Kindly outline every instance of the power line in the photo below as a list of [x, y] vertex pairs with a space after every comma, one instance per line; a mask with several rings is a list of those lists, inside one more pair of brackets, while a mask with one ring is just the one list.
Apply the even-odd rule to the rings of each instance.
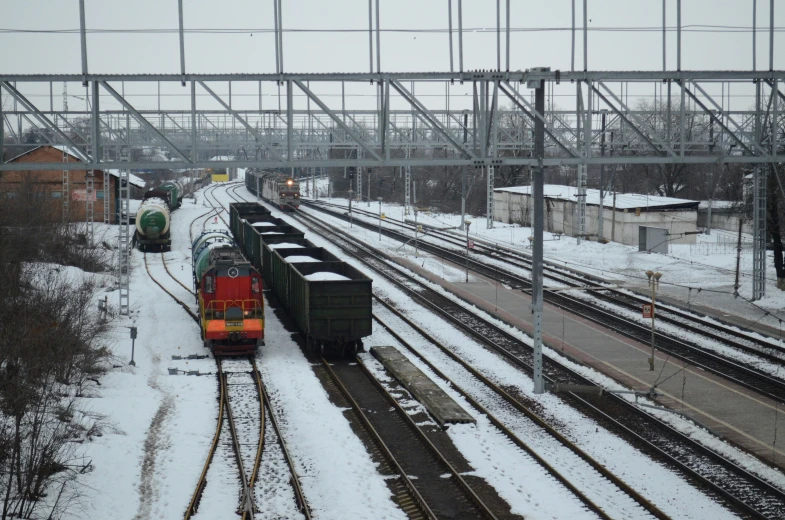
[[[131, 28], [127, 29], [109, 28], [91, 28], [86, 30], [87, 34], [179, 34], [179, 28]], [[237, 34], [256, 33], [263, 34], [267, 33], [274, 34], [276, 29], [270, 28], [194, 28], [182, 30], [185, 34]], [[681, 27], [681, 32], [724, 33], [753, 33], [752, 27], [744, 26], [710, 25], [690, 25]], [[0, 28], [0, 33], [11, 34], [80, 34], [80, 28], [58, 29], [42, 29]], [[663, 26], [619, 26], [617, 27], [587, 27], [588, 32], [663, 32]], [[308, 28], [286, 28], [281, 31], [287, 33], [367, 33], [367, 28], [346, 28], [330, 29]], [[387, 33], [407, 33], [444, 34], [450, 31], [446, 28], [425, 28], [415, 29], [393, 28], [380, 28], [378, 32]], [[526, 33], [531, 32], [562, 32], [571, 31], [572, 27], [510, 27], [510, 32]], [[463, 28], [463, 33], [484, 33], [495, 34], [497, 29], [487, 27]], [[677, 32], [677, 27], [665, 27], [666, 32]], [[775, 27], [774, 32], [785, 32], [785, 27]], [[764, 32], [759, 29], [759, 33]]]

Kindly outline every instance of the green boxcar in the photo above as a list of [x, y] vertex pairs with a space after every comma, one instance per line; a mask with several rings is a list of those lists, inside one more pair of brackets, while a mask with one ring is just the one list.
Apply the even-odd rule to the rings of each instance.
[[[291, 268], [289, 297], [290, 313], [301, 332], [306, 338], [310, 348], [322, 353], [344, 354], [362, 349], [362, 338], [372, 333], [372, 280], [345, 262], [291, 263]], [[345, 276], [350, 280], [326, 281], [318, 281], [308, 280], [305, 276], [319, 272], [330, 272]]]
[[313, 263], [326, 262], [339, 262], [338, 258], [323, 248], [313, 246], [309, 241], [306, 248], [281, 248], [275, 249], [271, 256], [271, 282], [272, 288], [282, 305], [288, 310], [289, 308], [289, 298], [291, 271], [290, 263], [287, 259], [291, 256], [307, 256], [315, 259], [319, 261]]
[[268, 284], [272, 284], [272, 258], [274, 250], [266, 246], [271, 244], [290, 243], [305, 246], [311, 244], [304, 239], [304, 234], [299, 231], [291, 234], [281, 234], [260, 236], [261, 270], [263, 277]]
[[[286, 222], [270, 215], [259, 215], [255, 216], [248, 216], [243, 221], [240, 227], [241, 228], [240, 235], [236, 240], [245, 252], [249, 259], [258, 256], [259, 267], [261, 264], [261, 255], [259, 247], [260, 234], [265, 230], [265, 227], [257, 227], [255, 224], [263, 223], [272, 225], [266, 227], [272, 227], [286, 224]], [[254, 256], [254, 251], [258, 252]]]
[[269, 210], [263, 206], [255, 202], [245, 202], [241, 203], [230, 203], [230, 228], [232, 235], [237, 243], [241, 245], [244, 243], [243, 238], [243, 220], [270, 214]]

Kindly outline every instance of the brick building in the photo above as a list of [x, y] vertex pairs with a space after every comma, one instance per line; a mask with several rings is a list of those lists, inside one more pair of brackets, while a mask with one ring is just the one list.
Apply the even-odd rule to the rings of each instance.
[[[36, 195], [58, 205], [61, 213], [64, 197], [68, 202], [71, 221], [84, 221], [86, 216], [86, 199], [87, 195], [86, 184], [87, 170], [68, 170], [68, 193], [64, 193], [64, 170], [21, 170], [0, 172], [0, 196], [8, 198], [17, 197], [22, 189], [32, 189]], [[94, 222], [104, 222], [104, 180], [108, 178], [110, 198], [110, 223], [117, 223], [116, 211], [119, 194], [117, 183], [119, 173], [115, 170], [95, 170], [93, 186]], [[47, 145], [34, 148], [8, 161], [14, 163], [82, 162], [70, 153], [64, 147]], [[132, 175], [130, 179], [131, 189], [131, 198], [141, 198], [145, 183], [140, 179]]]

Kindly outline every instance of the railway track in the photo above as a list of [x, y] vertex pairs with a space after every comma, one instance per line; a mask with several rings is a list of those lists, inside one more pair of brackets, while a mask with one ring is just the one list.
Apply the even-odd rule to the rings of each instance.
[[486, 518], [493, 520], [505, 515], [495, 510], [480, 497], [478, 493], [422, 431], [408, 414], [367, 369], [358, 357], [355, 361], [329, 361], [322, 359], [320, 367], [338, 389], [386, 459], [405, 489], [395, 493], [400, 505], [410, 518], [426, 518], [435, 520], [439, 518], [470, 519]]
[[[388, 311], [402, 321], [419, 336], [439, 350], [464, 370], [477, 382], [495, 395], [502, 408], [508, 405], [528, 419], [532, 428], [527, 430], [529, 435], [541, 438], [551, 436], [558, 445], [548, 452], [552, 457], [556, 450], [565, 447], [574, 453], [567, 464], [571, 474], [563, 474], [515, 433], [457, 382], [449, 377], [429, 360], [425, 355], [376, 312], [373, 318], [407, 350], [423, 362], [440, 378], [461, 395], [476, 409], [501, 431], [504, 436], [530, 456], [553, 477], [561, 483], [587, 507], [601, 518], [608, 519], [615, 518], [606, 509], [619, 510], [619, 499], [615, 492], [620, 491], [630, 497], [634, 510], [636, 506], [646, 510], [655, 518], [666, 519], [670, 517], [621, 480], [542, 419], [523, 402], [482, 374], [421, 327], [410, 320], [387, 299], [374, 295], [375, 299]], [[608, 496], [614, 496], [613, 503], [602, 506], [579, 489], [578, 485], [591, 487], [593, 494], [601, 500]], [[572, 481], [579, 472], [578, 468], [590, 469], [590, 477], [577, 484]], [[625, 511], [625, 516], [630, 516], [631, 511]], [[609, 491], [606, 486], [617, 488]]]
[[[757, 392], [781, 403], [785, 403], [785, 375], [777, 377], [758, 368], [761, 363], [767, 362], [785, 365], [785, 351], [778, 349], [770, 343], [727, 327], [716, 327], [711, 331], [712, 324], [669, 306], [658, 306], [658, 319], [674, 328], [683, 330], [692, 335], [689, 340], [678, 337], [678, 331], [665, 332], [661, 323], [657, 335], [657, 349], [669, 355]], [[593, 297], [572, 296], [561, 290], [544, 289], [544, 301], [592, 321], [634, 340], [648, 344], [651, 337], [650, 325], [642, 323], [637, 316], [642, 300], [621, 291], [603, 286], [585, 278], [552, 269], [546, 269], [546, 276], [559, 283], [575, 288], [591, 288]], [[485, 263], [475, 258], [469, 258], [469, 265], [477, 273], [523, 291], [531, 292], [531, 281], [520, 274]], [[420, 239], [419, 248], [459, 265], [465, 265], [466, 259], [465, 253], [425, 241]], [[510, 266], [528, 270], [530, 266], [522, 256], [511, 260], [512, 255], [502, 256], [500, 251], [487, 247], [481, 250], [486, 256], [504, 260]], [[706, 339], [722, 343], [726, 347], [741, 352], [750, 359], [742, 360], [727, 357], [708, 347], [701, 346]], [[383, 228], [383, 233], [398, 240], [408, 241], [411, 237], [403, 233]], [[377, 227], [360, 219], [353, 219], [358, 224], [374, 231]], [[456, 237], [443, 237], [455, 246]], [[347, 220], [347, 216], [328, 212], [333, 216]], [[321, 209], [320, 205], [308, 202], [306, 206]], [[623, 306], [626, 314], [619, 312], [619, 305]], [[595, 298], [606, 304], [600, 306]]]
[[[742, 516], [754, 518], [779, 518], [785, 515], [785, 493], [655, 418], [618, 396], [590, 397], [567, 393], [562, 398], [583, 413], [633, 445], [638, 446], [655, 459], [664, 461], [723, 502], [738, 511]], [[407, 274], [385, 259], [384, 254], [359, 242], [342, 231], [311, 216], [300, 214], [293, 217], [310, 228], [316, 230], [346, 252], [362, 262], [399, 288], [413, 299], [480, 343], [498, 353], [521, 370], [531, 374], [532, 349], [509, 333]], [[543, 370], [549, 383], [588, 385], [594, 384], [577, 373], [546, 357]], [[516, 395], [523, 403], [528, 401], [524, 395]]]
[[[219, 404], [217, 425], [202, 472], [184, 516], [186, 520], [196, 514], [202, 496], [207, 485], [207, 476], [222, 434], [228, 427], [241, 485], [241, 496], [237, 511], [243, 520], [252, 520], [257, 511], [254, 494], [265, 449], [271, 439], [277, 445], [276, 456], [282, 458], [288, 468], [293, 497], [297, 509], [304, 519], [311, 520], [311, 512], [304, 495], [300, 481], [277, 421], [270, 398], [265, 389], [255, 360], [250, 357], [242, 360], [230, 358], [215, 358], [219, 388]], [[182, 300], [153, 275], [145, 252], [144, 261], [148, 276], [170, 297], [182, 307], [195, 322], [199, 323], [199, 316]], [[173, 275], [167, 266], [165, 256], [161, 253], [162, 264], [167, 274], [193, 297], [194, 292]], [[195, 218], [192, 223], [212, 211]]]

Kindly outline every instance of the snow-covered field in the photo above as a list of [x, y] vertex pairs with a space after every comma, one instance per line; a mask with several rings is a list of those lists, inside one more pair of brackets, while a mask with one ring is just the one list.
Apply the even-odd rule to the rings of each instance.
[[[85, 446], [94, 469], [81, 480], [85, 485], [81, 509], [73, 509], [68, 518], [156, 519], [181, 517], [190, 499], [214, 433], [217, 415], [217, 384], [213, 359], [172, 361], [172, 355], [204, 354], [197, 324], [147, 276], [141, 252], [132, 252], [131, 316], [117, 320], [112, 348], [117, 357], [127, 363], [131, 347], [126, 327], [134, 325], [140, 330], [135, 346], [136, 367], [120, 366], [102, 381], [98, 398], [90, 399], [89, 408], [106, 415], [116, 429]], [[259, 350], [257, 361], [315, 519], [404, 518], [372, 460], [338, 408], [332, 405], [307, 359], [270, 308], [266, 308], [266, 346]], [[552, 396], [533, 396], [529, 377], [442, 323], [425, 309], [407, 304], [407, 314], [498, 382], [520, 389], [530, 398], [541, 401], [552, 417], [557, 417], [568, 436], [674, 518], [731, 518], [730, 513], [674, 473], [584, 418]], [[481, 477], [485, 478], [512, 507], [513, 511], [529, 518], [583, 518], [592, 517], [569, 492], [505, 439], [487, 419], [479, 416], [477, 426], [454, 426], [447, 432]], [[614, 496], [613, 488], [599, 482], [545, 438], [530, 438], [532, 429], [443, 355], [411, 334], [409, 340], [476, 399], [491, 410], [589, 494], [619, 518], [646, 518], [626, 496]], [[642, 272], [654, 265], [677, 265], [680, 278], [689, 264], [678, 258], [635, 254], [623, 246], [589, 243], [575, 249], [573, 239], [546, 243], [546, 254], [606, 275], [621, 276], [625, 270]], [[239, 502], [240, 485], [230, 450], [217, 451], [197, 518], [226, 518]], [[191, 286], [189, 226], [194, 219], [210, 210], [201, 191], [173, 214], [173, 248], [166, 256], [170, 272], [187, 286]], [[260, 473], [270, 478], [257, 486], [257, 496], [269, 506], [258, 518], [294, 518], [293, 501], [284, 470], [272, 461]], [[508, 239], [520, 247], [526, 240], [528, 229], [497, 224], [494, 230], [484, 230], [484, 219], [474, 219], [472, 233], [495, 240]], [[147, 255], [152, 275], [195, 309], [194, 297], [168, 277], [157, 254]], [[428, 256], [417, 261], [448, 279], [461, 280], [465, 274]], [[401, 244], [357, 228], [357, 236], [393, 252]], [[378, 325], [365, 346], [395, 344], [395, 340]], [[392, 298], [405, 298], [394, 287], [375, 279], [374, 289]], [[418, 218], [447, 225], [456, 223], [456, 216], [420, 214]], [[472, 408], [447, 383], [433, 378], [467, 409]], [[309, 233], [309, 239], [343, 257], [336, 247]], [[223, 204], [233, 201], [220, 185], [212, 193]], [[766, 478], [784, 484], [781, 474], [759, 466]], [[201, 372], [201, 376], [168, 375], [168, 368]], [[606, 260], [586, 265], [586, 253], [595, 251]], [[401, 207], [382, 205], [382, 212], [400, 217]], [[689, 267], [703, 271], [707, 286], [716, 281], [706, 267]], [[193, 222], [193, 235], [200, 233], [204, 217]], [[598, 374], [590, 375], [608, 386], [615, 385]], [[407, 247], [397, 252], [413, 258], [414, 250]], [[363, 205], [359, 207], [376, 211], [379, 204]], [[117, 300], [117, 292], [109, 291], [110, 304]], [[411, 360], [432, 376], [421, 361]], [[696, 431], [695, 436], [711, 437], [705, 432]], [[252, 200], [243, 187], [238, 193]]]

